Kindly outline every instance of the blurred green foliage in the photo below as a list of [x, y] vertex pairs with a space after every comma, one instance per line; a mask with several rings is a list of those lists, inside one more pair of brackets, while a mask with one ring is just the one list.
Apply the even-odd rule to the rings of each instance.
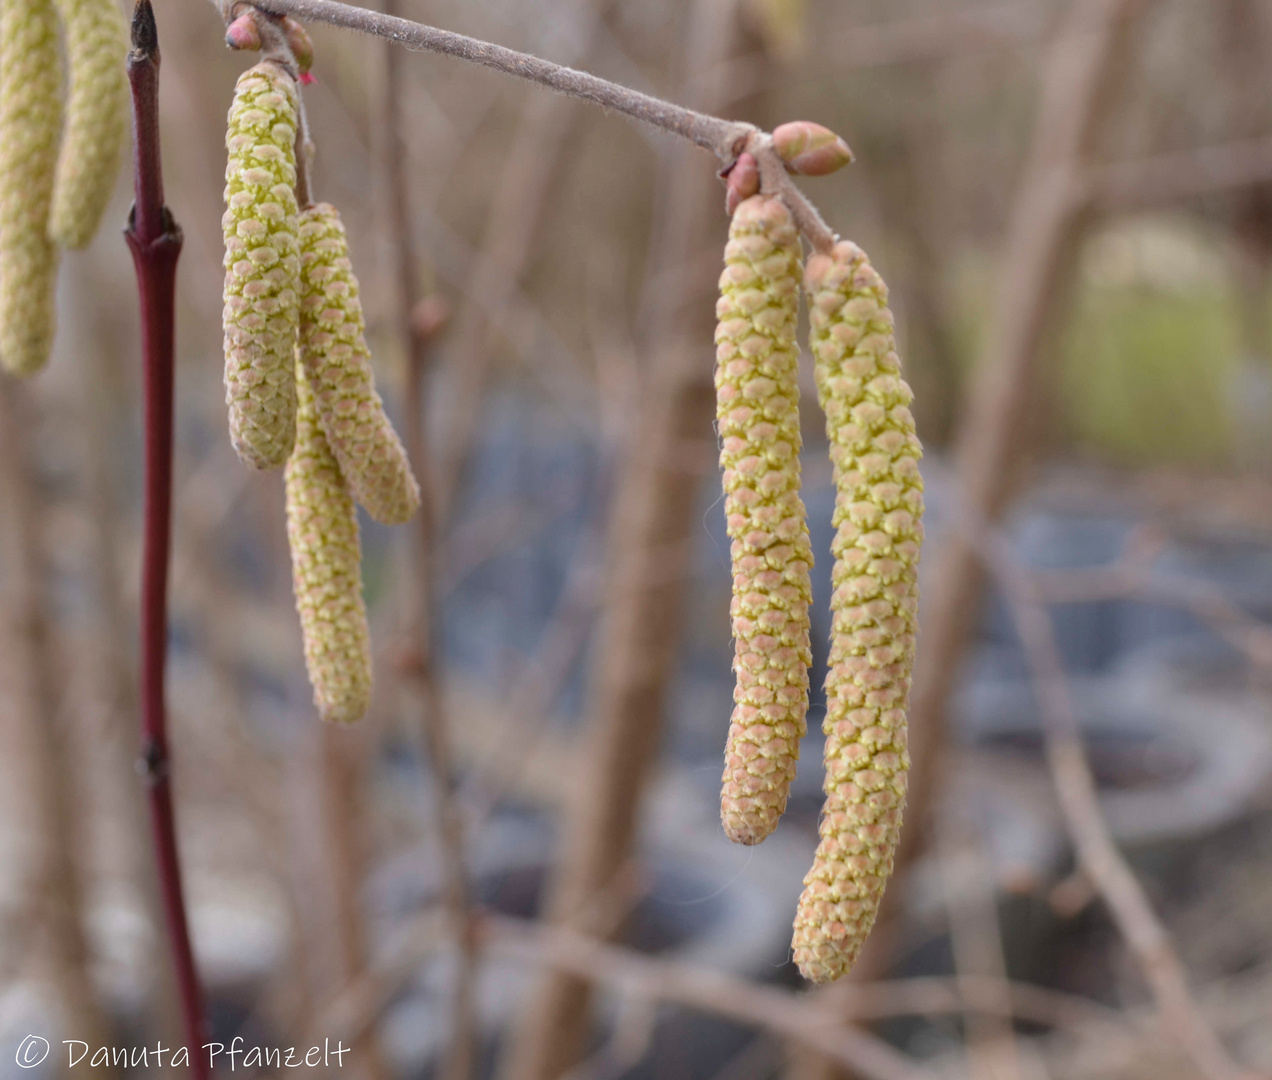
[[1230, 463], [1233, 444], [1232, 395], [1240, 354], [1239, 321], [1232, 289], [1220, 281], [1185, 290], [1167, 291], [1142, 283], [1115, 285], [1087, 280], [1079, 284], [1061, 348], [1058, 376], [1064, 433], [1077, 448], [1119, 465], [1163, 464], [1204, 467]]

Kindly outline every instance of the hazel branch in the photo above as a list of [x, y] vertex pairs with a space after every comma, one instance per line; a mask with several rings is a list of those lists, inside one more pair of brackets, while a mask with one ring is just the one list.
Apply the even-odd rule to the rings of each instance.
[[[707, 115], [628, 88], [593, 75], [491, 43], [394, 16], [330, 0], [253, 0], [253, 6], [274, 16], [292, 15], [305, 20], [321, 22], [384, 38], [407, 47], [442, 54], [477, 63], [625, 115], [659, 129], [687, 138], [715, 155], [722, 168], [731, 165], [751, 134], [757, 131], [754, 125]], [[214, 0], [225, 16], [240, 3]]]
[[[784, 125], [772, 135], [747, 122], [729, 120], [692, 110], [579, 70], [498, 45], [392, 15], [330, 0], [213, 0], [230, 30], [226, 40], [235, 48], [266, 48], [282, 34], [275, 21], [294, 24], [289, 17], [325, 23], [379, 37], [412, 49], [428, 51], [476, 63], [624, 115], [658, 129], [687, 139], [713, 154], [724, 177], [744, 153], [750, 153], [758, 165], [761, 190], [781, 198], [790, 209], [798, 227], [817, 252], [829, 253], [837, 238], [808, 199], [791, 180], [790, 171], [822, 176], [853, 160], [847, 144], [825, 128], [803, 122]], [[251, 19], [253, 9], [266, 17]]]

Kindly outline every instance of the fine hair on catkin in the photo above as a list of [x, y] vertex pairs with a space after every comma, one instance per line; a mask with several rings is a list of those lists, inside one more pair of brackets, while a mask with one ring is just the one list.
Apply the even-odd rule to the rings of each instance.
[[296, 444], [285, 468], [287, 530], [292, 561], [294, 594], [302, 628], [305, 659], [317, 709], [324, 720], [344, 724], [361, 720], [369, 707], [372, 684], [369, 632], [363, 593], [359, 528], [353, 498], [322, 430], [315, 399], [302, 365], [297, 360], [296, 375], [298, 399]]
[[32, 375], [44, 366], [50, 355], [55, 332], [55, 301], [58, 249], [49, 239], [47, 225], [53, 190], [61, 125], [61, 66], [56, 13], [51, 0], [0, 0], [0, 362], [12, 375]]
[[299, 290], [295, 144], [299, 119], [299, 98], [293, 78], [279, 65], [266, 60], [240, 75], [228, 118], [225, 211], [222, 222], [225, 242], [224, 333], [226, 390], [231, 441], [244, 463], [263, 470], [282, 466], [292, 450], [296, 429], [295, 354], [298, 322]]
[[51, 240], [68, 248], [82, 248], [92, 240], [113, 190], [128, 131], [128, 89], [125, 67], [127, 28], [117, 0], [55, 0], [64, 27], [70, 79], [65, 131], [59, 156], [48, 228]]
[[756, 194], [740, 203], [733, 215], [717, 307], [715, 382], [727, 529], [732, 541], [733, 598], [731, 608], [736, 683], [722, 779], [721, 816], [726, 835], [741, 844], [756, 844], [772, 833], [786, 805], [806, 724], [808, 699], [810, 571], [812, 558], [804, 506], [800, 497], [797, 322], [802, 254], [798, 230], [787, 207], [778, 199]]
[[892, 866], [905, 801], [907, 769], [906, 710], [915, 650], [917, 603], [916, 574], [922, 536], [923, 495], [918, 465], [921, 452], [909, 406], [912, 395], [900, 372], [886, 287], [862, 251], [851, 242], [838, 242], [830, 253], [811, 257], [805, 272], [818, 397], [825, 414], [836, 490], [831, 646], [826, 683], [825, 803], [814, 864], [805, 881], [794, 926], [794, 958], [804, 976], [817, 984], [835, 980], [851, 969], [874, 922]]
[[404, 523], [413, 516], [420, 504], [420, 490], [402, 444], [386, 414], [374, 382], [357, 279], [352, 270], [346, 233], [337, 209], [324, 203], [305, 208], [298, 217], [301, 259], [300, 353], [328, 442], [354, 496], [375, 520], [388, 525]]

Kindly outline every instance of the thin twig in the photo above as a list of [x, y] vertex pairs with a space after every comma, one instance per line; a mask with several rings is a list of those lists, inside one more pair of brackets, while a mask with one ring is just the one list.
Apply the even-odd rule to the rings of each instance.
[[756, 127], [745, 122], [729, 121], [692, 110], [622, 86], [596, 76], [491, 43], [391, 15], [329, 0], [253, 0], [253, 5], [266, 12], [325, 23], [387, 39], [407, 47], [446, 55], [479, 64], [597, 105], [690, 140], [715, 155], [722, 166], [731, 165]]
[[[845, 985], [843, 998], [832, 1005], [823, 995], [803, 995], [781, 990], [779, 1000], [797, 1003], [808, 1021], [836, 1029], [846, 1022], [866, 1023], [906, 1016], [940, 1017], [964, 1012], [1068, 1030], [1097, 1029], [1102, 1038], [1136, 1041], [1156, 1035], [1140, 1017], [1127, 1015], [1090, 999], [1040, 986], [968, 974], [957, 977], [918, 977]], [[733, 1016], [756, 1028], [771, 1028], [766, 1008], [748, 1012], [748, 1003], [758, 1000], [745, 992], [755, 984], [689, 964], [646, 956], [624, 947], [605, 944], [596, 937], [570, 933], [560, 938], [527, 922], [484, 917], [478, 926], [488, 931], [483, 943], [487, 953], [516, 955], [550, 953], [554, 941], [566, 942], [561, 962], [571, 970], [584, 964], [584, 956], [599, 956], [603, 961], [587, 971], [587, 977], [630, 993], [634, 987], [631, 972], [637, 969], [652, 976], [639, 984], [645, 996], [684, 1004], [706, 1012]], [[382, 966], [363, 971], [323, 1012], [304, 1043], [324, 1034], [352, 1041], [367, 1029], [427, 960], [436, 955], [444, 942], [443, 912], [431, 907], [412, 917], [395, 938]], [[653, 992], [650, 984], [656, 987], [695, 987], [689, 994]], [[509, 950], [504, 945], [508, 935], [515, 942]]]
[[[409, 624], [416, 680], [423, 701], [421, 727], [433, 774], [436, 822], [443, 863], [445, 903], [458, 956], [450, 1024], [451, 1039], [442, 1077], [446, 1080], [468, 1080], [474, 1069], [477, 1043], [476, 958], [469, 927], [470, 915], [462, 817], [456, 800], [453, 755], [438, 667], [438, 605], [436, 583], [436, 504], [426, 422], [425, 389], [432, 341], [416, 327], [413, 312], [421, 297], [418, 260], [412, 225], [409, 158], [399, 106], [404, 82], [398, 50], [388, 49], [385, 54], [387, 83], [384, 97], [385, 165], [397, 266], [399, 327], [407, 345], [406, 416], [406, 447], [421, 488], [421, 504], [411, 541], [413, 597]], [[392, 19], [393, 0], [387, 0], [385, 18]]]
[[[727, 120], [678, 105], [591, 74], [491, 43], [388, 14], [330, 0], [252, 0], [252, 6], [275, 16], [289, 15], [381, 37], [409, 48], [441, 54], [479, 64], [599, 106], [690, 141], [713, 154], [721, 171], [730, 169], [744, 149], [752, 153], [760, 164], [766, 192], [780, 196], [789, 206], [801, 231], [817, 251], [828, 251], [836, 239], [807, 198], [795, 186], [767, 136], [751, 123]], [[244, 5], [244, 0], [211, 0], [227, 20]]]
[[185, 1033], [194, 1080], [205, 1080], [209, 1072], [200, 1050], [205, 1038], [205, 1009], [189, 935], [173, 812], [164, 687], [167, 637], [167, 584], [170, 541], [173, 431], [175, 276], [183, 236], [164, 203], [159, 137], [158, 86], [160, 59], [156, 24], [150, 0], [137, 0], [133, 15], [128, 70], [132, 94], [135, 131], [134, 151], [135, 201], [125, 236], [132, 255], [138, 283], [143, 334], [143, 362], [145, 458], [140, 691], [142, 719], [142, 760], [147, 781], [161, 891], [182, 1004]]
[[[1125, 69], [1131, 19], [1148, 0], [1076, 0], [1048, 56], [1042, 81], [1042, 99], [1027, 166], [1015, 201], [991, 334], [958, 431], [956, 465], [960, 492], [974, 513], [992, 521], [1000, 515], [1015, 485], [1029, 430], [1024, 422], [1047, 329], [1071, 279], [1075, 245], [1085, 226], [1084, 188], [1072, 181], [1085, 174]], [[914, 675], [909, 717], [913, 764], [907, 820], [897, 857], [897, 872], [911, 866], [924, 838], [947, 744], [946, 712], [974, 626], [984, 574], [975, 552], [958, 536], [937, 552], [924, 599], [923, 640]]]
[[1216, 1080], [1231, 1080], [1248, 1075], [1229, 1055], [1198, 1008], [1189, 989], [1186, 972], [1168, 932], [1111, 837], [1100, 808], [1097, 789], [1084, 748], [1078, 719], [1071, 699], [1050, 614], [1038, 596], [1029, 573], [1020, 564], [1002, 533], [983, 521], [966, 516], [959, 523], [986, 568], [1000, 586], [1011, 611], [1035, 685], [1042, 718], [1047, 757], [1061, 808], [1080, 863], [1102, 896], [1145, 977], [1158, 1008], [1164, 1034], [1177, 1043], [1205, 1075]]
[[[65, 1023], [85, 1041], [109, 1034], [109, 1024], [90, 977], [93, 955], [86, 932], [85, 901], [87, 882], [78, 849], [83, 838], [83, 786], [75, 775], [71, 741], [65, 720], [65, 691], [61, 682], [49, 592], [51, 587], [46, 528], [48, 514], [35, 476], [26, 386], [0, 375], [0, 495], [4, 498], [2, 515], [11, 543], [0, 642], [14, 665], [4, 672], [4, 690], [14, 706], [14, 739], [4, 748], [18, 770], [8, 781], [21, 780], [17, 798], [24, 814], [17, 827], [38, 837], [15, 912], [8, 913], [17, 934], [44, 946], [37, 954], [47, 963]], [[104, 1080], [118, 1080], [119, 1071], [110, 1067]]]
[[1156, 206], [1169, 205], [1211, 194], [1264, 185], [1272, 178], [1272, 139], [1262, 136], [1118, 162], [1091, 168], [1084, 179], [1095, 209], [1101, 213], [1130, 212]]
[[645, 956], [563, 928], [550, 928], [509, 918], [489, 917], [482, 921], [483, 945], [497, 954], [545, 965], [590, 981], [596, 980], [627, 993], [630, 997], [675, 1003], [726, 1017], [807, 1043], [828, 1056], [857, 1070], [865, 1080], [914, 1080], [927, 1075], [920, 1066], [876, 1037], [845, 1024], [841, 1018], [791, 991], [747, 982], [723, 973]]
[[[530, 259], [566, 142], [578, 113], [570, 99], [543, 94], [526, 105], [502, 167], [502, 175], [491, 198], [478, 255], [463, 286], [464, 297], [456, 319], [455, 339], [448, 366], [454, 377], [454, 401], [448, 406], [437, 470], [436, 486], [439, 521], [446, 522], [472, 450], [495, 352], [494, 321], [487, 317], [482, 305], [508, 306]], [[578, 40], [572, 50], [573, 56], [585, 57], [602, 16], [601, 5], [594, 0], [586, 0], [577, 8]]]
[[[631, 856], [641, 799], [655, 758], [680, 627], [683, 593], [677, 583], [688, 568], [689, 541], [699, 478], [670, 465], [673, 448], [709, 429], [714, 399], [709, 370], [686, 340], [704, 340], [710, 333], [691, 316], [710, 316], [710, 306], [690, 307], [688, 289], [647, 322], [650, 363], [645, 373], [616, 479], [609, 518], [605, 600], [585, 729], [580, 735], [582, 765], [562, 821], [559, 859], [547, 888], [546, 920], [573, 930], [604, 934], [595, 921], [605, 910], [597, 902]], [[588, 980], [558, 968], [547, 973], [531, 994], [503, 1055], [504, 1080], [554, 1080], [583, 1055], [590, 1018]], [[663, 158], [658, 176], [660, 221], [651, 232], [651, 268], [679, 263], [700, 247], [710, 211], [718, 207], [706, 178], [688, 169], [688, 146], [673, 146]], [[682, 49], [692, 65], [724, 57], [735, 41], [736, 0], [696, 0], [690, 7]], [[715, 89], [707, 87], [703, 99], [710, 105]], [[711, 279], [696, 284], [705, 292]]]
[[1039, 571], [1034, 577], [1039, 598], [1049, 603], [1080, 603], [1129, 598], [1157, 605], [1182, 609], [1208, 624], [1224, 640], [1244, 654], [1251, 663], [1261, 667], [1272, 667], [1272, 626], [1251, 615], [1226, 596], [1221, 589], [1207, 582], [1157, 574], [1148, 567], [1124, 561], [1109, 566], [1085, 569]]

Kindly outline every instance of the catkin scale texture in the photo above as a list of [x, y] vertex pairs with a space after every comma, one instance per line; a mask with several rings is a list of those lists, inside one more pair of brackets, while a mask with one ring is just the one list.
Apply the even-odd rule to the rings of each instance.
[[362, 587], [359, 527], [353, 500], [322, 429], [315, 399], [303, 368], [297, 360], [296, 376], [298, 401], [296, 443], [285, 470], [287, 529], [292, 561], [294, 594], [301, 623], [305, 657], [316, 706], [324, 720], [350, 724], [362, 718], [369, 706], [372, 682], [369, 634]]
[[232, 443], [242, 461], [265, 470], [283, 465], [292, 449], [296, 427], [295, 352], [298, 320], [299, 286], [295, 152], [299, 99], [292, 79], [277, 65], [266, 61], [241, 74], [228, 118], [225, 211], [222, 222], [225, 241], [224, 331], [226, 392]]
[[354, 495], [374, 519], [385, 524], [401, 524], [411, 518], [420, 505], [420, 492], [404, 449], [387, 416], [374, 382], [357, 279], [352, 271], [345, 229], [335, 208], [325, 203], [302, 210], [299, 220], [301, 268], [300, 351], [329, 444]]
[[733, 216], [718, 304], [716, 393], [727, 528], [732, 541], [733, 597], [731, 608], [736, 682], [722, 784], [721, 817], [726, 834], [737, 843], [756, 844], [771, 833], [785, 807], [806, 722], [808, 696], [810, 571], [812, 558], [800, 485], [796, 330], [801, 262], [799, 235], [789, 212], [779, 200], [757, 195], [740, 203]]
[[95, 234], [114, 185], [127, 135], [128, 117], [128, 91], [125, 66], [127, 47], [126, 25], [117, 0], [55, 0], [64, 27], [71, 88], [66, 109], [66, 127], [58, 161], [48, 231], [53, 242], [72, 249], [86, 246]]
[[57, 18], [51, 0], [0, 0], [0, 361], [11, 374], [32, 375], [48, 362], [55, 331], [55, 295], [58, 253], [47, 232], [61, 125], [61, 68], [57, 37]]
[[813, 867], [805, 879], [794, 927], [794, 958], [805, 977], [819, 984], [835, 980], [850, 970], [875, 919], [892, 864], [905, 800], [907, 770], [906, 711], [915, 647], [917, 600], [916, 572], [922, 535], [922, 483], [917, 465], [921, 452], [910, 410], [911, 392], [901, 377], [885, 285], [858, 247], [839, 241], [831, 253], [812, 256], [805, 271], [818, 396], [825, 413], [836, 489], [831, 648], [826, 686], [825, 804]]

